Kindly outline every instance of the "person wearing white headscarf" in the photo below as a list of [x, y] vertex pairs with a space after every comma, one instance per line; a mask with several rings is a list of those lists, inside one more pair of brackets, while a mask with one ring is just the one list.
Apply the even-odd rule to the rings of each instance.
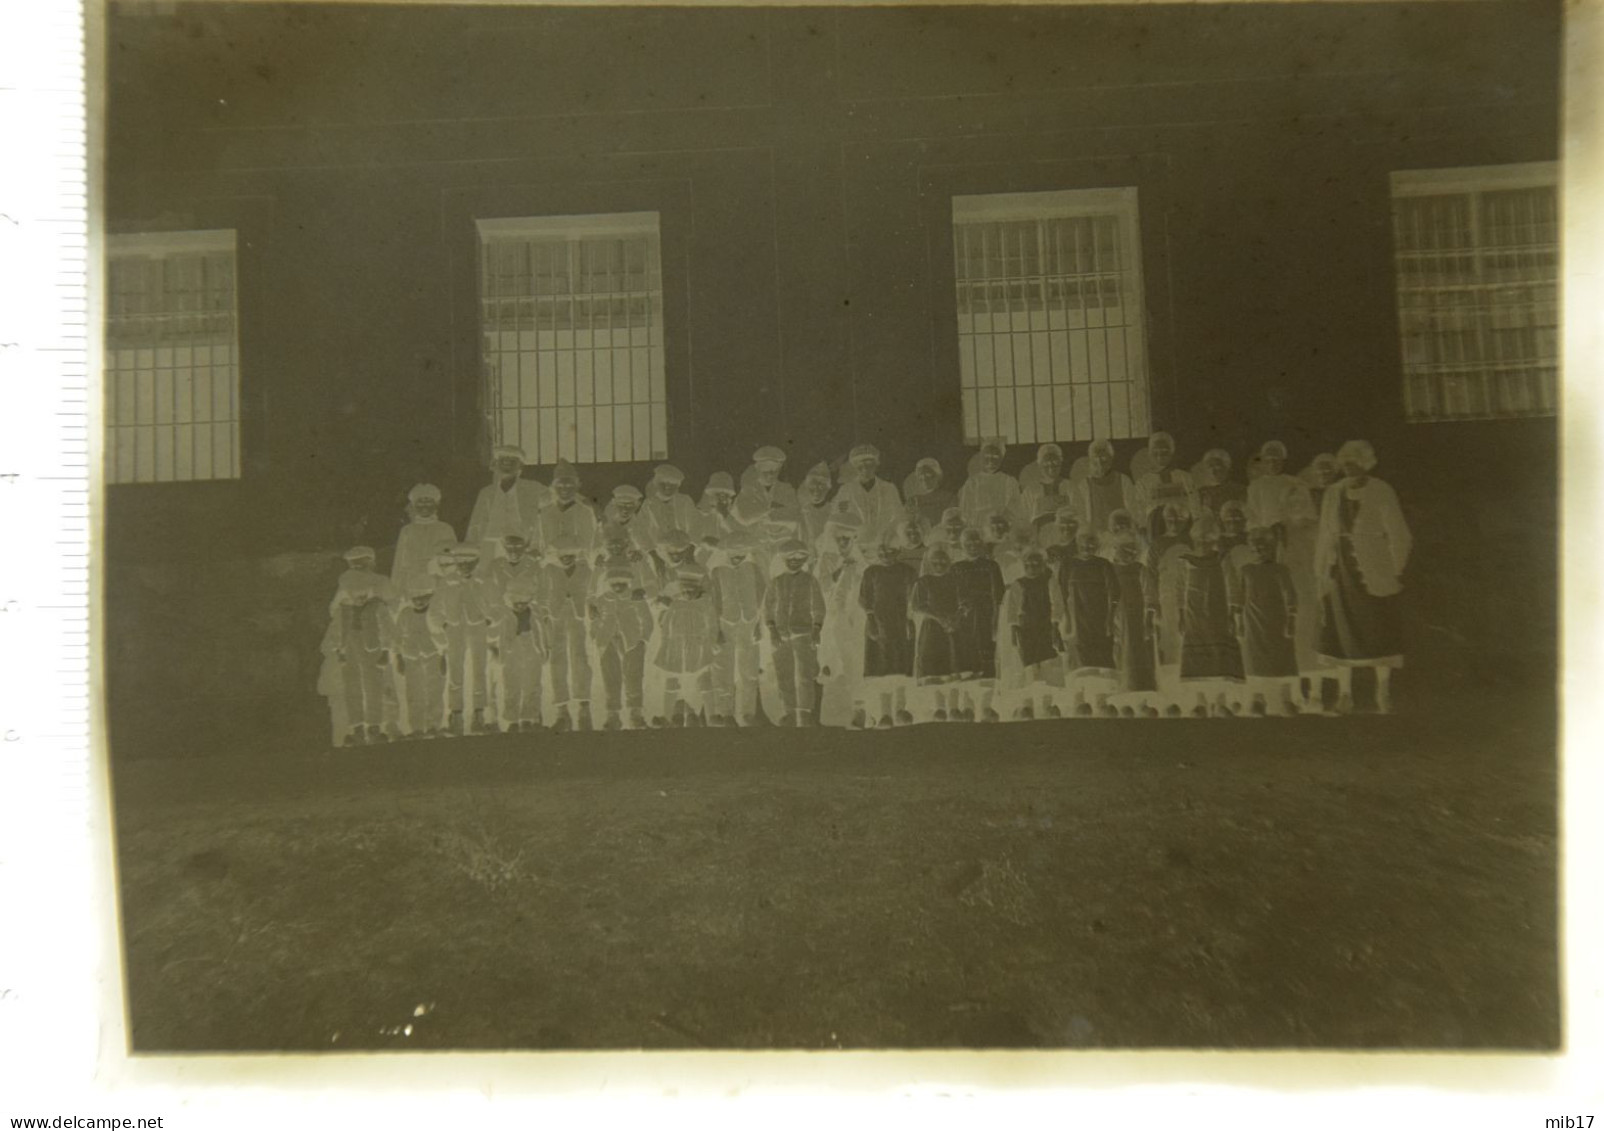
[[882, 455], [873, 444], [859, 444], [852, 449], [849, 457], [852, 473], [842, 484], [837, 493], [837, 500], [844, 500], [858, 515], [861, 544], [874, 544], [885, 534], [893, 530], [904, 514], [901, 496], [895, 485], [877, 476]]
[[1071, 503], [1081, 515], [1082, 531], [1101, 532], [1107, 530], [1109, 517], [1114, 511], [1122, 509], [1135, 515], [1139, 508], [1135, 487], [1129, 476], [1114, 469], [1115, 455], [1112, 443], [1106, 439], [1092, 441], [1087, 450], [1092, 470], [1085, 478], [1077, 479], [1071, 489]]
[[1390, 671], [1404, 663], [1399, 595], [1412, 548], [1412, 537], [1394, 489], [1370, 474], [1378, 459], [1368, 441], [1350, 440], [1339, 449], [1336, 460], [1345, 478], [1327, 491], [1323, 499], [1315, 552], [1315, 571], [1320, 586], [1322, 617], [1319, 650], [1330, 665], [1337, 669], [1340, 684], [1339, 713], [1353, 710], [1352, 672], [1355, 667], [1371, 667], [1377, 678], [1377, 710], [1390, 712]]
[[487, 561], [498, 553], [500, 537], [508, 533], [520, 533], [529, 541], [536, 541], [538, 515], [551, 496], [548, 488], [536, 480], [522, 477], [526, 461], [521, 449], [512, 445], [497, 445], [492, 452], [492, 481], [479, 491], [469, 522], [464, 543], [476, 546]]
[[417, 484], [408, 492], [410, 522], [400, 530], [392, 563], [391, 578], [395, 596], [403, 599], [414, 585], [432, 581], [431, 566], [440, 550], [457, 545], [456, 534], [452, 527], [438, 518], [438, 508], [441, 498], [440, 489], [432, 484]]
[[1246, 515], [1250, 527], [1266, 527], [1272, 529], [1284, 545], [1289, 524], [1314, 518], [1306, 485], [1297, 477], [1284, 473], [1288, 450], [1280, 441], [1272, 440], [1263, 444], [1257, 456], [1263, 472], [1252, 479], [1247, 486]]
[[1154, 432], [1149, 438], [1147, 448], [1150, 467], [1135, 482], [1137, 508], [1132, 512], [1150, 543], [1158, 540], [1165, 532], [1164, 507], [1171, 503], [1183, 506], [1189, 519], [1202, 513], [1196, 485], [1189, 471], [1173, 466], [1175, 442], [1170, 433]]
[[1036, 462], [1039, 473], [1027, 486], [1023, 487], [1016, 512], [1012, 517], [1018, 526], [1028, 528], [1033, 532], [1053, 522], [1059, 508], [1071, 503], [1071, 481], [1063, 476], [1064, 458], [1062, 449], [1057, 443], [1045, 443], [1038, 448]]
[[995, 511], [1012, 512], [1017, 508], [1020, 497], [1020, 489], [1017, 479], [1000, 470], [1006, 450], [1005, 442], [1000, 437], [985, 440], [980, 449], [980, 468], [968, 477], [960, 490], [957, 505], [967, 526], [981, 528], [987, 514]]

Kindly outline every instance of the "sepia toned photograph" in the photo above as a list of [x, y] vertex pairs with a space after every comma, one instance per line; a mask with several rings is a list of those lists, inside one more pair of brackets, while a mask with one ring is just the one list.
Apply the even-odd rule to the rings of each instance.
[[506, 6], [117, 0], [104, 10], [103, 666], [127, 1028], [133, 1054], [526, 1050], [1312, 1049], [1555, 1052], [1562, 1048], [1558, 810], [1561, 5], [1547, 1], [957, 6]]

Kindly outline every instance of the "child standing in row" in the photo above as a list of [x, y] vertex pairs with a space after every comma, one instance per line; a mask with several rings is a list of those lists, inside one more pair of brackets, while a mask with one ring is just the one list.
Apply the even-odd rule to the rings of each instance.
[[542, 614], [538, 606], [536, 585], [528, 579], [520, 579], [509, 584], [502, 594], [503, 609], [494, 629], [490, 652], [500, 661], [503, 716], [508, 731], [533, 732], [541, 726], [542, 677], [548, 654]]
[[446, 633], [432, 609], [435, 585], [425, 577], [414, 581], [407, 593], [407, 601], [398, 612], [393, 640], [397, 667], [403, 683], [406, 712], [405, 735], [411, 738], [431, 738], [440, 734], [443, 724], [445, 676]]
[[949, 690], [958, 672], [956, 640], [959, 624], [959, 598], [956, 578], [951, 574], [952, 556], [945, 543], [935, 543], [926, 553], [924, 571], [912, 586], [909, 607], [917, 626], [914, 654], [914, 675], [917, 686], [931, 689], [934, 701], [933, 720], [942, 721], [959, 717], [961, 706], [956, 689]]
[[646, 727], [644, 712], [644, 677], [647, 642], [653, 626], [651, 609], [640, 581], [638, 563], [605, 566], [601, 591], [590, 603], [589, 634], [598, 654], [604, 688], [606, 716], [603, 729], [618, 730], [624, 725], [621, 712], [627, 707], [631, 730]]
[[1036, 546], [1025, 550], [1021, 557], [1021, 576], [1008, 586], [1001, 617], [1014, 657], [1013, 669], [1019, 673], [1015, 682], [1024, 700], [1015, 713], [1015, 718], [1030, 719], [1037, 717], [1031, 694], [1038, 695], [1043, 716], [1057, 717], [1061, 712], [1054, 701], [1054, 688], [1062, 685], [1062, 662], [1059, 656], [1063, 643], [1059, 627], [1062, 616], [1059, 589], [1049, 574], [1046, 553]]
[[[1221, 533], [1218, 521], [1207, 512], [1192, 523], [1192, 550], [1181, 555], [1182, 577], [1180, 612], [1181, 657], [1180, 680], [1198, 690], [1192, 714], [1199, 717], [1233, 714], [1226, 690], [1240, 685], [1243, 679], [1242, 658], [1233, 623], [1220, 544]], [[1215, 695], [1212, 705], [1207, 698], [1211, 692]]]
[[[880, 711], [877, 725], [882, 729], [913, 722], [908, 706], [907, 691], [913, 677], [914, 649], [914, 625], [910, 615], [910, 603], [917, 572], [903, 558], [896, 539], [887, 535], [877, 547], [878, 561], [864, 569], [857, 599], [864, 615], [863, 671], [867, 691], [878, 691]], [[917, 534], [917, 523], [909, 523]]]
[[1298, 596], [1289, 567], [1275, 559], [1280, 538], [1272, 527], [1257, 527], [1248, 534], [1253, 560], [1244, 564], [1228, 581], [1233, 582], [1230, 597], [1241, 647], [1243, 673], [1253, 687], [1252, 714], [1265, 716], [1272, 701], [1279, 714], [1295, 714], [1299, 680], [1296, 646]]
[[719, 614], [723, 644], [715, 658], [713, 678], [714, 725], [756, 725], [758, 702], [760, 619], [768, 575], [753, 557], [757, 541], [747, 532], [738, 530], [725, 535], [711, 575], [715, 601]]
[[818, 660], [817, 654], [826, 612], [824, 596], [818, 581], [806, 568], [810, 556], [807, 546], [798, 539], [790, 538], [779, 544], [778, 552], [784, 570], [770, 581], [764, 595], [764, 620], [770, 636], [774, 664], [785, 717], [784, 726], [816, 726]]
[[706, 570], [693, 561], [676, 566], [672, 584], [664, 590], [662, 597], [667, 606], [658, 616], [659, 636], [653, 663], [663, 674], [664, 714], [656, 720], [656, 725], [667, 723], [675, 726], [700, 725], [706, 720], [702, 714], [711, 684], [711, 671], [720, 633], [719, 618], [708, 588], [709, 577]]
[[988, 545], [978, 529], [968, 528], [962, 536], [963, 558], [951, 564], [957, 590], [958, 613], [954, 644], [958, 680], [965, 685], [963, 712], [966, 721], [998, 722], [1000, 717], [992, 706], [997, 674], [996, 630], [999, 610], [1005, 591], [1001, 570], [990, 555]]

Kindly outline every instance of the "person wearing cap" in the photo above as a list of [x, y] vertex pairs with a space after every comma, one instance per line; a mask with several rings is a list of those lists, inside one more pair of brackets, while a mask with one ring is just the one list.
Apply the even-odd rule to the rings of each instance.
[[483, 578], [491, 594], [491, 607], [498, 607], [503, 595], [516, 584], [523, 583], [533, 587], [538, 597], [543, 574], [539, 551], [533, 552], [524, 536], [516, 533], [510, 533], [500, 538], [499, 553], [486, 563], [482, 558], [478, 573]]
[[629, 729], [645, 728], [644, 701], [645, 656], [654, 625], [652, 610], [644, 590], [638, 586], [640, 563], [615, 563], [598, 569], [601, 584], [589, 604], [589, 636], [596, 650], [604, 688], [606, 714], [603, 729], [611, 731], [622, 729], [624, 725], [623, 712], [627, 707]]
[[486, 710], [489, 699], [489, 632], [495, 612], [494, 595], [485, 577], [478, 573], [481, 557], [478, 546], [464, 543], [450, 553], [451, 568], [442, 569], [432, 606], [447, 638], [447, 702], [449, 713], [448, 732], [458, 736], [465, 732], [464, 714], [471, 706], [472, 716], [466, 733], [483, 733], [488, 729]]
[[670, 464], [662, 464], [655, 468], [643, 502], [640, 520], [643, 524], [642, 536], [648, 546], [658, 544], [669, 530], [677, 530], [689, 533], [696, 530], [700, 523], [701, 517], [691, 497], [680, 490], [684, 480], [683, 471]]
[[[553, 728], [559, 733], [592, 729], [590, 706], [593, 676], [587, 645], [586, 619], [592, 590], [592, 568], [584, 561], [584, 543], [571, 534], [561, 534], [547, 544], [552, 559], [545, 567], [545, 594], [550, 615], [548, 646], [553, 698], [558, 714]], [[577, 724], [574, 711], [577, 706]]]
[[405, 593], [406, 599], [396, 614], [393, 636], [393, 648], [402, 685], [406, 716], [403, 734], [414, 739], [438, 737], [444, 721], [446, 632], [432, 606], [436, 584], [426, 574], [409, 586]]
[[735, 519], [761, 537], [768, 537], [764, 527], [776, 524], [771, 521], [773, 511], [781, 511], [779, 525], [799, 522], [799, 501], [796, 490], [778, 478], [787, 457], [782, 450], [773, 446], [763, 446], [754, 453], [752, 466], [744, 477], [734, 505]]
[[1139, 508], [1134, 484], [1128, 475], [1115, 469], [1115, 453], [1111, 440], [1099, 439], [1089, 443], [1087, 454], [1090, 467], [1087, 476], [1073, 481], [1069, 499], [1079, 512], [1082, 523], [1082, 533], [1089, 531], [1100, 534], [1108, 529], [1109, 516], [1116, 510], [1123, 509], [1135, 515]]
[[698, 542], [708, 548], [719, 546], [734, 530], [746, 528], [736, 520], [733, 507], [737, 492], [730, 473], [719, 471], [709, 477], [697, 506], [698, 516], [692, 533]]
[[1136, 506], [1131, 510], [1150, 543], [1155, 542], [1164, 531], [1164, 508], [1172, 502], [1183, 506], [1189, 520], [1202, 513], [1195, 480], [1189, 472], [1174, 465], [1176, 451], [1175, 442], [1170, 433], [1160, 431], [1152, 434], [1147, 443], [1148, 467], [1136, 481]]
[[1038, 449], [1036, 459], [1037, 474], [1028, 486], [1022, 487], [1020, 500], [1013, 518], [1018, 525], [1036, 530], [1051, 526], [1054, 522], [1059, 508], [1071, 503], [1070, 481], [1064, 476], [1064, 458], [1062, 449], [1057, 443], [1043, 443]]
[[704, 711], [711, 686], [711, 671], [720, 636], [719, 616], [709, 589], [707, 570], [693, 562], [677, 566], [673, 575], [673, 583], [663, 594], [668, 606], [659, 614], [657, 641], [652, 664], [663, 676], [664, 712], [655, 725], [705, 725]]
[[642, 518], [643, 493], [631, 484], [621, 484], [614, 487], [607, 503], [601, 512], [599, 526], [592, 549], [592, 553], [601, 552], [606, 536], [604, 531], [607, 526], [614, 525], [625, 531], [629, 544], [643, 553], [647, 552], [651, 544], [650, 524]]
[[544, 616], [539, 604], [538, 586], [526, 579], [519, 579], [501, 593], [490, 640], [491, 652], [500, 668], [501, 716], [504, 731], [526, 733], [540, 729], [544, 669], [548, 656]]
[[470, 517], [465, 542], [478, 548], [486, 560], [494, 555], [499, 539], [505, 534], [515, 532], [532, 538], [537, 517], [549, 498], [547, 487], [535, 480], [524, 477], [525, 459], [521, 449], [512, 445], [497, 445], [492, 449], [491, 482], [479, 491]]
[[1219, 518], [1222, 506], [1229, 501], [1246, 502], [1246, 486], [1230, 477], [1233, 464], [1232, 458], [1226, 450], [1217, 448], [1206, 452], [1201, 462], [1201, 480], [1198, 486], [1199, 512], [1212, 514], [1215, 518]]
[[580, 479], [577, 469], [566, 461], [559, 461], [554, 470], [549, 503], [538, 513], [538, 537], [540, 544], [550, 548], [558, 539], [571, 538], [583, 552], [594, 544], [598, 522], [595, 511], [580, 496]]
[[800, 531], [798, 536], [808, 545], [816, 546], [834, 510], [830, 499], [833, 482], [829, 464], [821, 461], [813, 466], [807, 473], [799, 490]]
[[654, 599], [660, 588], [659, 577], [652, 558], [636, 546], [632, 532], [619, 524], [608, 522], [599, 527], [597, 538], [601, 548], [593, 557], [594, 592], [600, 593], [608, 587], [608, 572], [616, 567], [629, 570], [634, 583], [631, 587], [632, 592], [638, 592], [642, 599]]
[[1280, 543], [1285, 545], [1289, 526], [1295, 523], [1313, 523], [1317, 517], [1311, 504], [1308, 490], [1300, 479], [1285, 472], [1287, 453], [1285, 445], [1277, 440], [1270, 440], [1261, 446], [1257, 458], [1262, 472], [1247, 485], [1246, 512], [1250, 527], [1269, 527]]
[[1314, 558], [1322, 610], [1319, 649], [1325, 668], [1335, 668], [1339, 683], [1338, 713], [1353, 711], [1352, 676], [1355, 667], [1370, 667], [1376, 679], [1376, 709], [1383, 714], [1391, 711], [1390, 671], [1403, 665], [1402, 578], [1411, 556], [1413, 540], [1396, 493], [1390, 485], [1371, 474], [1377, 463], [1377, 455], [1368, 440], [1349, 440], [1340, 447], [1336, 457], [1344, 479], [1324, 492]]
[[712, 560], [711, 583], [723, 641], [713, 660], [711, 722], [715, 725], [757, 725], [759, 708], [758, 683], [760, 668], [758, 645], [762, 626], [763, 599], [768, 580], [766, 569], [755, 559], [756, 539], [745, 530], [736, 530], [724, 538]]
[[877, 541], [885, 533], [893, 529], [904, 513], [901, 496], [896, 486], [878, 476], [881, 458], [879, 450], [873, 444], [858, 444], [849, 453], [849, 463], [852, 473], [839, 488], [838, 497], [848, 502], [857, 513], [860, 537], [867, 544]]
[[416, 484], [408, 493], [408, 522], [400, 531], [392, 560], [391, 579], [397, 595], [402, 597], [413, 584], [430, 579], [430, 564], [441, 548], [458, 544], [454, 528], [438, 518], [438, 509], [441, 499], [440, 489], [432, 484]]
[[993, 511], [1013, 511], [1019, 506], [1020, 488], [1016, 479], [1000, 470], [1006, 446], [1001, 438], [991, 438], [982, 443], [979, 454], [979, 467], [965, 482], [960, 490], [957, 503], [966, 526], [980, 527], [986, 513]]
[[867, 726], [867, 713], [863, 675], [866, 614], [860, 603], [863, 572], [866, 564], [859, 550], [861, 531], [856, 511], [847, 509], [829, 522], [819, 542], [815, 571], [825, 598], [826, 614], [822, 631], [819, 659], [823, 693], [818, 699], [820, 719], [839, 717], [838, 709], [850, 708], [850, 725], [857, 730]]
[[953, 492], [942, 486], [943, 476], [941, 465], [934, 458], [925, 457], [918, 460], [906, 486], [908, 514], [920, 522], [926, 541], [934, 540], [933, 532], [941, 525], [945, 512], [956, 505], [956, 497]]
[[348, 746], [385, 741], [388, 737], [384, 730], [384, 681], [389, 668], [392, 622], [386, 603], [390, 591], [386, 579], [374, 571], [376, 556], [371, 547], [357, 545], [343, 555], [348, 567], [339, 577], [331, 607], [331, 632], [325, 636], [325, 646], [331, 648], [338, 664], [345, 717], [348, 727], [342, 743]]
[[816, 726], [816, 682], [819, 674], [817, 653], [826, 613], [825, 597], [817, 579], [806, 568], [810, 556], [807, 546], [796, 538], [788, 538], [776, 548], [784, 570], [770, 580], [764, 595], [763, 615], [770, 639], [776, 676], [786, 717], [782, 725]]

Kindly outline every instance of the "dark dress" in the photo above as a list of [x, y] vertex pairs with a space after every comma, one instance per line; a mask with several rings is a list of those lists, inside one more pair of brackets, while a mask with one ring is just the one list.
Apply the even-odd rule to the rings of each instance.
[[1114, 638], [1120, 690], [1127, 692], [1152, 692], [1157, 690], [1155, 641], [1147, 635], [1147, 615], [1149, 607], [1156, 610], [1158, 600], [1156, 575], [1144, 562], [1113, 563], [1117, 597]]
[[1071, 675], [1091, 675], [1112, 676], [1117, 672], [1114, 645], [1114, 613], [1118, 597], [1118, 584], [1113, 565], [1103, 557], [1071, 558], [1060, 574], [1064, 604], [1069, 621], [1070, 632], [1065, 636], [1067, 672]]
[[917, 623], [913, 670], [916, 679], [922, 682], [950, 679], [957, 671], [953, 635], [936, 617], [957, 619], [958, 613], [958, 593], [956, 577], [950, 572], [943, 575], [928, 574], [917, 578], [911, 588], [909, 610]]
[[879, 563], [868, 565], [860, 583], [859, 602], [866, 614], [863, 674], [865, 678], [892, 676], [911, 676], [913, 672], [914, 639], [909, 613], [911, 591], [918, 575], [910, 565], [900, 561], [887, 565]]
[[1400, 663], [1403, 652], [1401, 614], [1398, 595], [1379, 597], [1370, 593], [1364, 583], [1350, 538], [1360, 504], [1344, 492], [1338, 500], [1339, 537], [1337, 559], [1331, 571], [1335, 592], [1323, 598], [1319, 651], [1323, 656], [1339, 661]]
[[1020, 596], [1020, 628], [1019, 650], [1020, 662], [1024, 667], [1054, 660], [1057, 655], [1053, 642], [1052, 596], [1049, 588], [1053, 583], [1051, 575], [1044, 573], [1038, 578], [1021, 577], [1016, 580]]
[[1297, 607], [1298, 597], [1290, 569], [1280, 562], [1255, 562], [1244, 564], [1238, 573], [1239, 603], [1243, 611], [1244, 635], [1241, 647], [1244, 672], [1247, 676], [1282, 678], [1296, 677], [1299, 673], [1294, 640], [1286, 633]]
[[1241, 680], [1243, 676], [1241, 649], [1234, 634], [1229, 604], [1224, 563], [1219, 555], [1184, 554], [1181, 559], [1182, 577], [1180, 620], [1181, 642], [1181, 679], [1186, 680]]
[[954, 636], [954, 648], [958, 674], [969, 678], [996, 679], [996, 630], [999, 606], [1006, 591], [1000, 567], [993, 558], [961, 560], [952, 564], [951, 575], [955, 578], [958, 592], [958, 629]]

